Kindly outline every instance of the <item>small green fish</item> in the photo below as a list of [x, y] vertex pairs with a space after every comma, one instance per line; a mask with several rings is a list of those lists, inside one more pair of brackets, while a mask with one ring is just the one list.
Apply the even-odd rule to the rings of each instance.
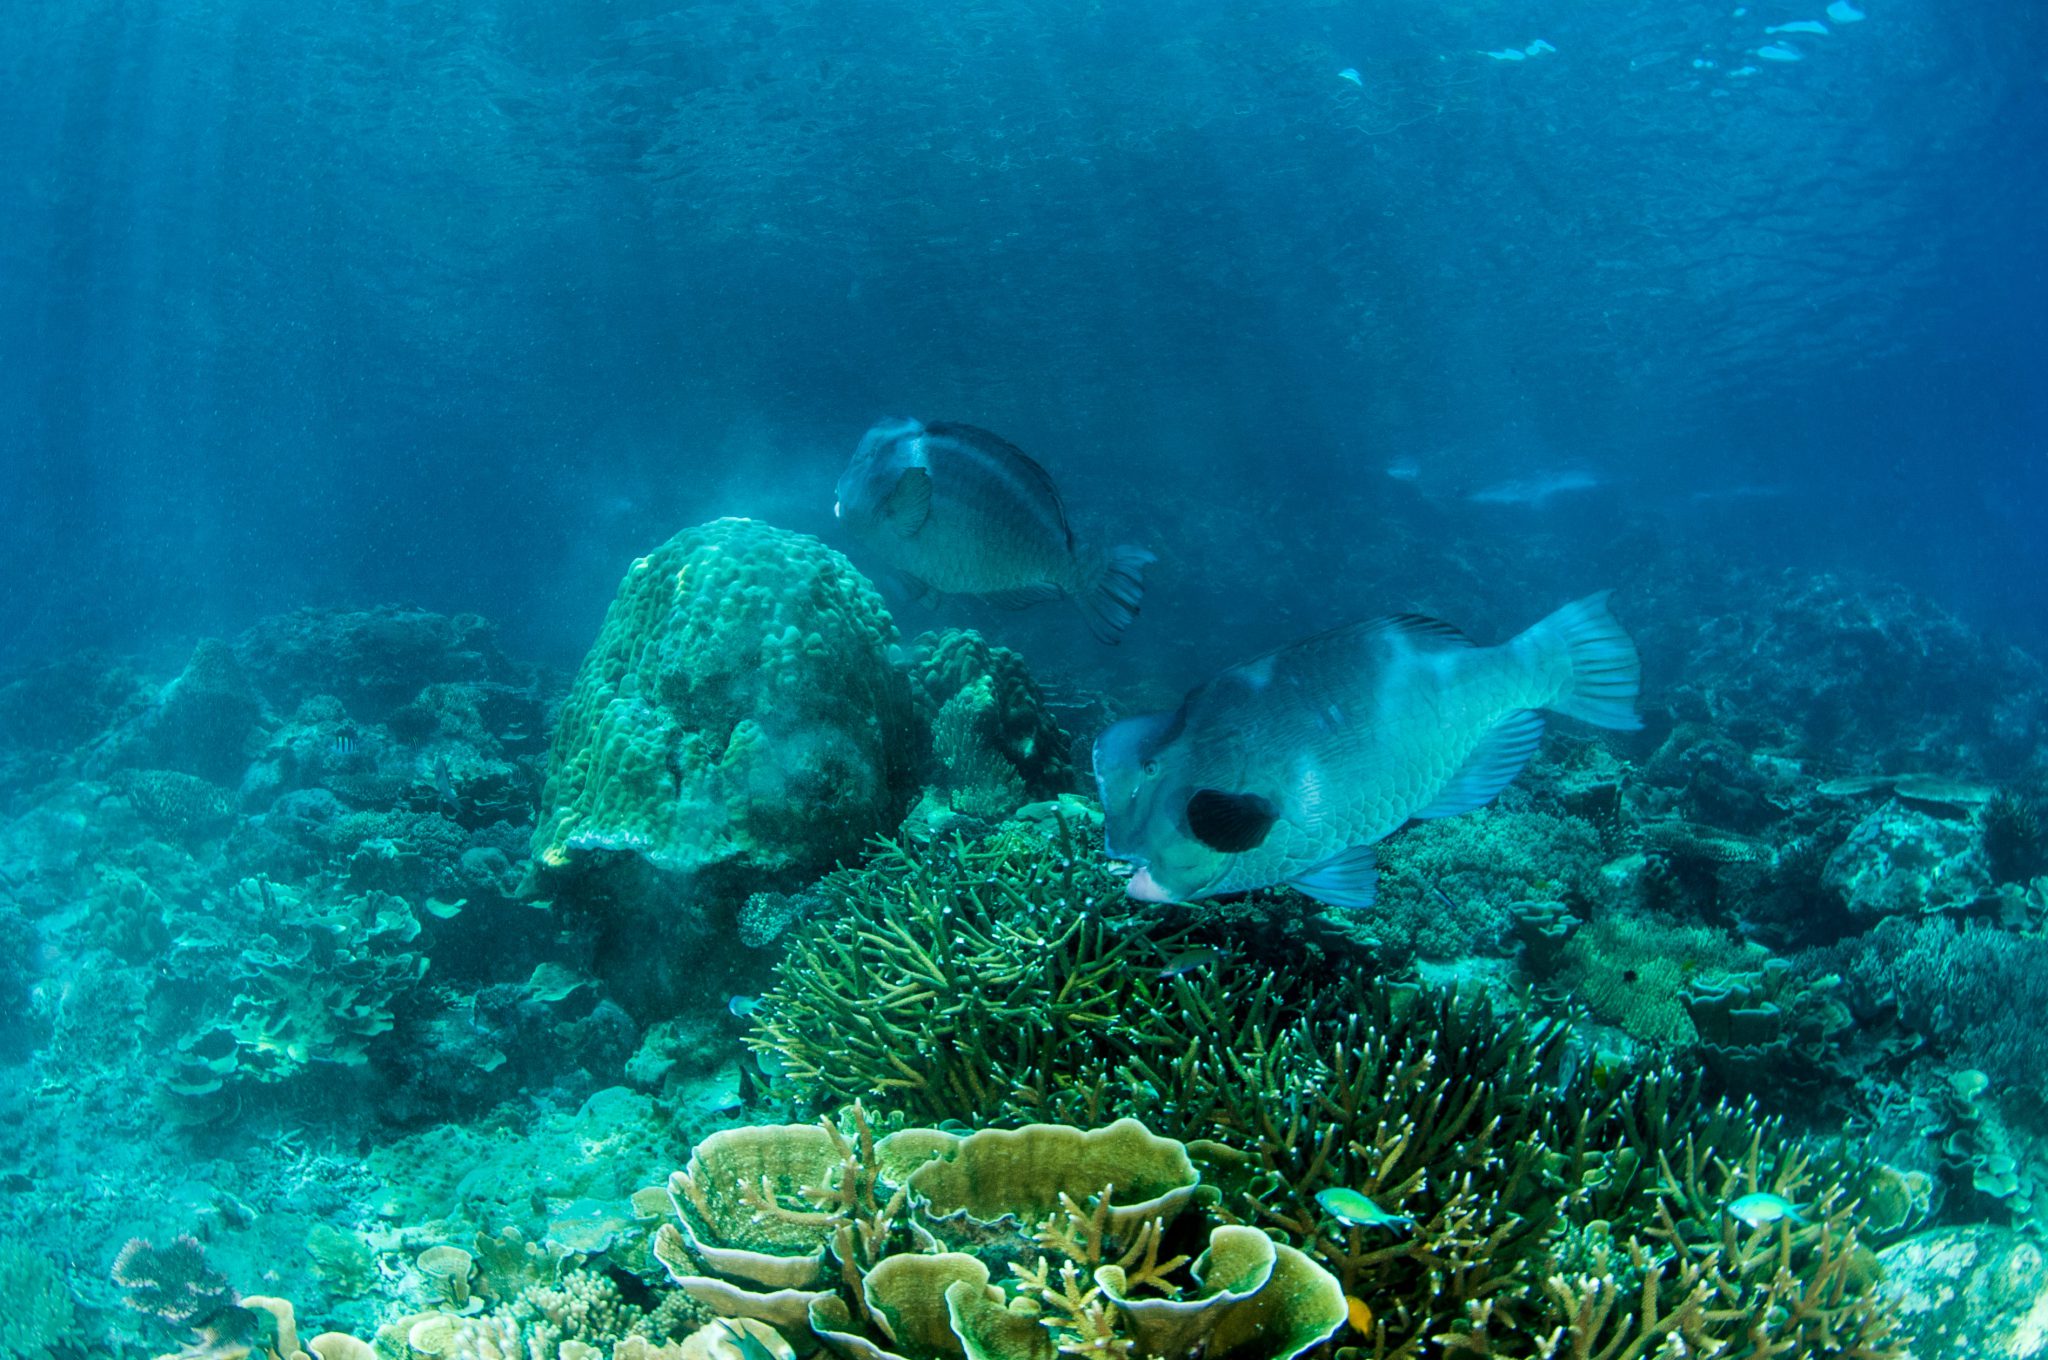
[[1222, 961], [1224, 956], [1220, 950], [1212, 947], [1204, 947], [1185, 952], [1175, 956], [1159, 969], [1156, 976], [1161, 979], [1168, 979], [1190, 973]]
[[1725, 1212], [1751, 1228], [1760, 1227], [1786, 1219], [1797, 1226], [1808, 1222], [1789, 1201], [1777, 1194], [1768, 1192], [1755, 1192], [1738, 1197], [1728, 1205]]
[[779, 1360], [774, 1351], [758, 1336], [732, 1320], [719, 1318], [720, 1323], [743, 1360]]
[[1324, 1210], [1343, 1223], [1355, 1226], [1401, 1228], [1415, 1225], [1412, 1216], [1387, 1213], [1361, 1192], [1345, 1188], [1330, 1188], [1316, 1194], [1316, 1201]]

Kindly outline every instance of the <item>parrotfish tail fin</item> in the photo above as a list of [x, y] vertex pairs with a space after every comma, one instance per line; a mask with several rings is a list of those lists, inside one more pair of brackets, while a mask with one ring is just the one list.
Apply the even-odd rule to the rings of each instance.
[[1116, 645], [1137, 615], [1144, 588], [1143, 570], [1157, 559], [1150, 551], [1124, 544], [1110, 550], [1084, 579], [1073, 595], [1097, 641]]
[[1537, 624], [1533, 632], [1548, 633], [1562, 641], [1571, 663], [1571, 683], [1565, 692], [1546, 706], [1552, 710], [1608, 729], [1635, 730], [1643, 726], [1634, 706], [1641, 689], [1639, 656], [1631, 639], [1608, 610], [1609, 591], [1602, 591], [1568, 604]]

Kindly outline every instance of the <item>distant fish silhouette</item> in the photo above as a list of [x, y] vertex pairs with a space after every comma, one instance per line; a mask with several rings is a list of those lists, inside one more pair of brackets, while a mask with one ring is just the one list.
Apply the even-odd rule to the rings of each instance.
[[1605, 485], [1602, 479], [1588, 470], [1570, 469], [1519, 479], [1514, 479], [1490, 485], [1470, 494], [1467, 499], [1478, 504], [1526, 506], [1532, 508], [1542, 508], [1553, 498], [1570, 493], [1593, 490]]
[[434, 772], [437, 798], [441, 806], [452, 815], [461, 811], [447, 756], [443, 755], [437, 758]]

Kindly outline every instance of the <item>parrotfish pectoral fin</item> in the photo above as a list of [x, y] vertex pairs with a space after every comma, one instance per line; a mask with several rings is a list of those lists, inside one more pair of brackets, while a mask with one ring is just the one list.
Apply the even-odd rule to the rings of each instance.
[[1520, 774], [1539, 745], [1545, 727], [1541, 714], [1527, 710], [1512, 714], [1496, 724], [1426, 807], [1411, 814], [1416, 820], [1446, 817], [1473, 811], [1490, 803]]
[[899, 536], [907, 538], [915, 535], [929, 518], [931, 504], [932, 484], [930, 473], [922, 467], [911, 467], [900, 476], [882, 506], [882, 517]]
[[1378, 875], [1375, 865], [1375, 852], [1370, 844], [1348, 849], [1291, 880], [1292, 885], [1308, 896], [1329, 905], [1357, 910], [1369, 906], [1375, 899]]
[[1124, 545], [1113, 548], [1105, 555], [1093, 575], [1072, 593], [1097, 641], [1115, 645], [1136, 617], [1144, 590], [1143, 573], [1145, 568], [1158, 559], [1151, 552], [1134, 546]]
[[1634, 707], [1640, 691], [1640, 660], [1633, 642], [1607, 608], [1612, 591], [1603, 591], [1566, 605], [1536, 625], [1535, 630], [1550, 630], [1560, 635], [1568, 651], [1572, 671], [1570, 688], [1547, 706], [1554, 711], [1614, 730], [1637, 730], [1643, 725]]
[[1244, 853], [1260, 846], [1278, 819], [1278, 809], [1272, 801], [1256, 794], [1235, 793], [1204, 787], [1190, 798], [1186, 811], [1190, 832], [1206, 846], [1224, 853]]
[[910, 573], [898, 570], [889, 573], [895, 582], [909, 597], [926, 608], [936, 608], [940, 602], [939, 592], [922, 579]]

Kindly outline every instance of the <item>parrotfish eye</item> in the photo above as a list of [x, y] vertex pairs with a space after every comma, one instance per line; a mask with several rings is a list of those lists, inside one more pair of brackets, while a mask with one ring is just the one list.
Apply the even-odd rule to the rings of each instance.
[[1145, 777], [1152, 778], [1158, 775], [1160, 768], [1158, 760], [1154, 759], [1144, 762], [1142, 772]]

